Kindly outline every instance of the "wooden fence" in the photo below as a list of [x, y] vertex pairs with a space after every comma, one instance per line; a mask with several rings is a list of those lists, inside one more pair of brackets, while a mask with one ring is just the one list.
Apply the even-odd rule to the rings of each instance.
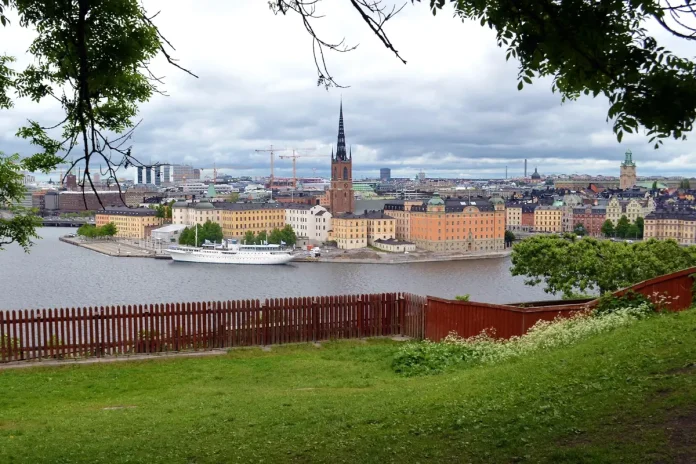
[[96, 357], [111, 355], [189, 350], [202, 350], [243, 346], [304, 342], [333, 339], [399, 335], [422, 338], [425, 298], [414, 295], [390, 293], [381, 294], [273, 299], [194, 303], [115, 306], [61, 309], [27, 310], [0, 312], [0, 362], [47, 358]]
[[[504, 305], [448, 300], [428, 296], [425, 314], [425, 338], [435, 341], [441, 340], [452, 332], [466, 338], [480, 334], [484, 330], [492, 330], [496, 337], [503, 338], [523, 335], [539, 320], [549, 321], [559, 317], [567, 317], [580, 311], [585, 311], [597, 305], [599, 300], [561, 301], [526, 303], [511, 305]], [[613, 293], [618, 297], [630, 291], [641, 293], [663, 309], [675, 311], [683, 310], [692, 306], [694, 280], [691, 276], [696, 273], [696, 268], [691, 268], [645, 281]]]
[[[447, 300], [402, 293], [354, 295], [231, 301], [32, 310], [0, 312], [0, 362], [50, 358], [65, 358], [196, 350], [317, 341], [321, 340], [400, 335], [439, 341], [453, 331], [464, 338], [492, 329], [497, 337], [507, 338], [524, 334], [539, 320], [551, 320], [589, 309], [597, 304], [597, 300], [565, 302], [543, 302], [503, 305]], [[680, 310], [692, 306], [693, 268], [646, 281], [615, 293], [619, 296], [630, 290], [643, 294], [668, 310]]]

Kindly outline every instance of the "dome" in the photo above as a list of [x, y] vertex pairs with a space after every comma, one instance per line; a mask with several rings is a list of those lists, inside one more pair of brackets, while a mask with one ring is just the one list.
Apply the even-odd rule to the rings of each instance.
[[540, 179], [541, 177], [541, 176], [538, 172], [536, 167], [535, 170], [531, 177], [533, 179]]
[[503, 199], [499, 197], [493, 197], [495, 198], [491, 198], [490, 201], [493, 204], [503, 204], [505, 203]]
[[188, 202], [184, 201], [176, 201], [173, 205], [173, 207], [186, 207], [188, 206]]
[[200, 202], [194, 207], [197, 209], [214, 209], [213, 205], [209, 202]]
[[438, 193], [434, 193], [433, 197], [428, 201], [428, 205], [431, 206], [443, 205], [446, 203], [442, 199]]

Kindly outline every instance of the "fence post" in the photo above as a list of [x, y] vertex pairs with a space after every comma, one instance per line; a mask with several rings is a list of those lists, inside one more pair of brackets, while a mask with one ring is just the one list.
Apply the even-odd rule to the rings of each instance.
[[405, 335], [405, 329], [404, 331], [405, 323], [405, 298], [403, 294], [399, 293], [397, 296], [397, 307], [399, 322], [399, 334], [403, 336]]
[[261, 345], [268, 345], [269, 335], [268, 337], [269, 325], [269, 313], [268, 315], [269, 300], [265, 299], [261, 304], [261, 314], [263, 326], [263, 336], [262, 334], [263, 339]]
[[318, 310], [319, 312], [318, 303], [318, 298], [313, 296], [312, 301], [312, 338], [313, 342], [317, 342], [318, 327], [319, 321], [319, 317]]

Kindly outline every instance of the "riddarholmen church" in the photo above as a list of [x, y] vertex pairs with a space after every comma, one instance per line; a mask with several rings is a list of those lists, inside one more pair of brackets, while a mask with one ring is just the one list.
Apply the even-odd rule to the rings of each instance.
[[337, 148], [335, 155], [332, 148], [331, 167], [331, 183], [329, 193], [329, 207], [333, 216], [354, 211], [355, 204], [354, 195], [352, 184], [352, 152], [347, 152], [346, 148], [343, 115], [341, 101], [339, 121]]

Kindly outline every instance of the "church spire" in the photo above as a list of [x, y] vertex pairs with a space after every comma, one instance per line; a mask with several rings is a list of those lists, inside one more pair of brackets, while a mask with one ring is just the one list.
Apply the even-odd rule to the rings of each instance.
[[345, 141], [345, 137], [342, 106], [342, 101], [341, 99], [340, 109], [338, 138], [336, 156], [336, 160], [346, 161], [347, 157]]

